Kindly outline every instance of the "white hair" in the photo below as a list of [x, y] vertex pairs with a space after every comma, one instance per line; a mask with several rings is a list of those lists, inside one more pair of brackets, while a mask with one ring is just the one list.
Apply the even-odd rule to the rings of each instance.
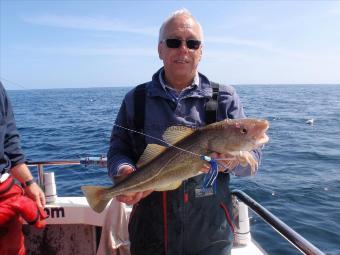
[[200, 40], [203, 41], [203, 30], [200, 24], [191, 13], [187, 9], [183, 8], [173, 12], [162, 24], [159, 31], [159, 36], [158, 40], [159, 44], [162, 40], [166, 39], [164, 37], [165, 28], [168, 23], [173, 19], [178, 16], [183, 15], [189, 16], [191, 18], [195, 21], [199, 28]]

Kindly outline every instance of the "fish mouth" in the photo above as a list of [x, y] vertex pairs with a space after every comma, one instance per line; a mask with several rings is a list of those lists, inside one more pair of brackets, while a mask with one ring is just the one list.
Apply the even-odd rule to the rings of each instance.
[[266, 133], [264, 133], [260, 136], [262, 137], [257, 137], [256, 140], [256, 144], [257, 146], [261, 146], [268, 142], [269, 140], [269, 138]]
[[269, 141], [269, 137], [267, 136], [266, 132], [269, 128], [269, 122], [267, 120], [263, 120], [257, 125], [259, 126], [257, 134], [254, 135], [253, 138], [256, 142], [256, 145], [259, 146], [260, 146], [268, 142]]

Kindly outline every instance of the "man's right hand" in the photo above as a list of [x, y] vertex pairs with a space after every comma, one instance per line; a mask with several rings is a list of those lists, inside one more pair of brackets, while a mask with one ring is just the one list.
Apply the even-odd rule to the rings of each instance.
[[[139, 202], [141, 199], [147, 196], [153, 192], [153, 190], [146, 190], [148, 191], [129, 193], [125, 193], [127, 194], [117, 196], [116, 199], [121, 202], [130, 205], [132, 205]], [[124, 179], [130, 174], [135, 171], [131, 166], [127, 165], [123, 166], [119, 169], [119, 175], [114, 179], [118, 179], [116, 180], [120, 181]]]

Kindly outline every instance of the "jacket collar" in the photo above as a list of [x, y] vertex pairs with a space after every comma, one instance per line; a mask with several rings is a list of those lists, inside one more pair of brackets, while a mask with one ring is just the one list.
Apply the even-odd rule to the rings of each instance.
[[[192, 89], [185, 91], [185, 94], [180, 98], [189, 97], [200, 97], [198, 98], [204, 97], [211, 98], [212, 96], [212, 89], [210, 83], [210, 82], [207, 77], [200, 73], [198, 73], [200, 78], [199, 81], [200, 81], [198, 86], [194, 86]], [[148, 96], [153, 97], [162, 97], [168, 99], [170, 99], [168, 95], [165, 91], [161, 83], [160, 84], [159, 76], [160, 72], [162, 72], [164, 68], [162, 66], [152, 77], [152, 81], [148, 83], [147, 88], [147, 92]]]

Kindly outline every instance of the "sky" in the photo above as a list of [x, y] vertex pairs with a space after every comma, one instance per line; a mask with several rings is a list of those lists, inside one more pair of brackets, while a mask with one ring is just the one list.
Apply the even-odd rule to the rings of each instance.
[[340, 1], [193, 1], [137, 1], [45, 0], [0, 0], [0, 79], [7, 89], [29, 89], [132, 86], [151, 80], [151, 76], [163, 65], [157, 54], [158, 31], [162, 23], [173, 11], [183, 8], [188, 9], [202, 25], [204, 34], [203, 56], [198, 70], [214, 81], [231, 85], [250, 84], [340, 84]]

